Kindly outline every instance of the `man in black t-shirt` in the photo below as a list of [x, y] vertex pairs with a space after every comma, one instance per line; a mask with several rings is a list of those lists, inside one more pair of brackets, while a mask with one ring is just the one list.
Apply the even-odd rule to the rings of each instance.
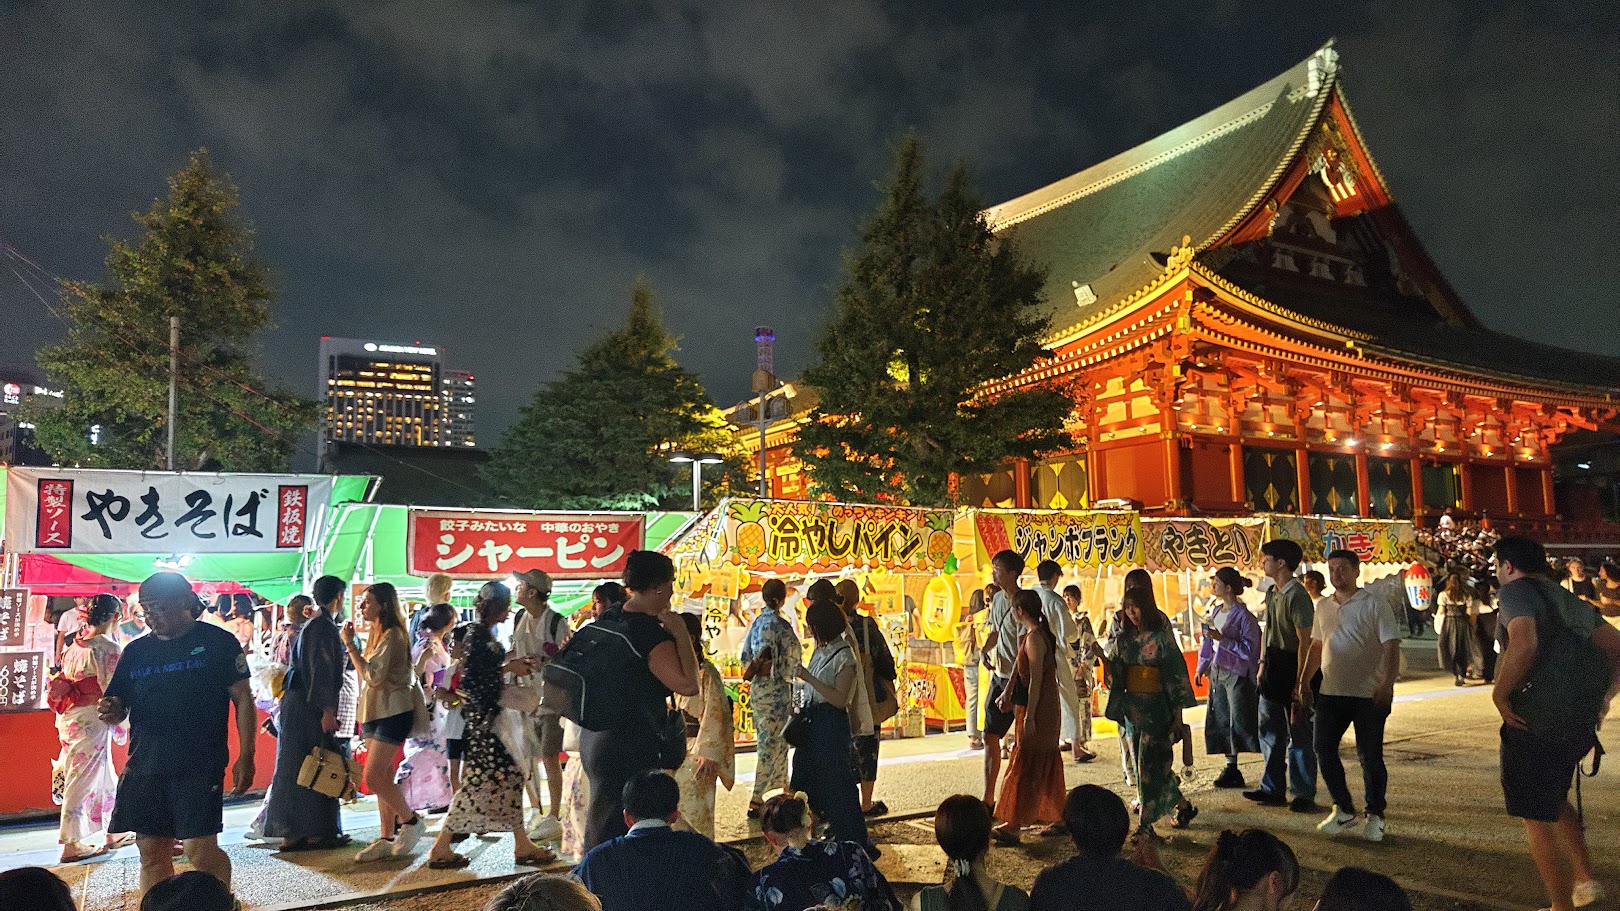
[[127, 645], [99, 707], [100, 720], [111, 725], [129, 719], [131, 747], [112, 816], [113, 831], [135, 831], [141, 859], [141, 893], [173, 874], [173, 843], [178, 838], [194, 866], [230, 885], [231, 863], [216, 841], [222, 826], [224, 772], [228, 763], [228, 720], [233, 705], [239, 749], [232, 771], [233, 794], [243, 794], [253, 782], [256, 717], [245, 654], [233, 633], [196, 620], [193, 613], [199, 602], [186, 579], [175, 573], [156, 573], [141, 584], [139, 595], [150, 633]]

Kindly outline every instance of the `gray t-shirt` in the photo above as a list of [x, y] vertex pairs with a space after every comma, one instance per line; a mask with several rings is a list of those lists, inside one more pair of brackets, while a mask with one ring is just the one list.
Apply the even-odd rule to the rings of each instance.
[[994, 596], [988, 619], [989, 627], [998, 635], [993, 653], [994, 673], [997, 677], [1010, 678], [1014, 672], [1022, 628], [1014, 616], [1010, 598], [1006, 592], [999, 592]]
[[1552, 606], [1559, 610], [1559, 620], [1582, 638], [1590, 637], [1600, 619], [1599, 612], [1588, 603], [1577, 598], [1563, 588], [1543, 579], [1528, 577], [1509, 582], [1500, 589], [1497, 600], [1501, 616], [1499, 629], [1503, 629], [1515, 619], [1523, 617], [1535, 618]]

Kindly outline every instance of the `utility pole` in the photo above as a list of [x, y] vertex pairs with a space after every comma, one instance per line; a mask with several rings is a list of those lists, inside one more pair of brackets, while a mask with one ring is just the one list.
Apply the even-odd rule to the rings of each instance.
[[167, 468], [171, 471], [175, 471], [176, 461], [175, 444], [177, 417], [177, 385], [180, 321], [178, 316], [170, 316], [170, 357], [168, 403], [167, 440]]
[[774, 373], [774, 343], [776, 336], [772, 327], [756, 327], [755, 334], [757, 363], [753, 378], [753, 389], [758, 395], [758, 404], [756, 412], [756, 422], [758, 430], [758, 496], [763, 499], [768, 497], [766, 454], [766, 395], [776, 384]]

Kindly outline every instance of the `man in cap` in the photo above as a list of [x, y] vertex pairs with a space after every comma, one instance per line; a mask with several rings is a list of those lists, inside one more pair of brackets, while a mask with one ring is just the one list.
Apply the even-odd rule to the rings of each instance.
[[228, 716], [233, 705], [239, 754], [232, 769], [232, 795], [244, 794], [253, 783], [257, 720], [245, 654], [235, 636], [225, 629], [196, 621], [198, 599], [185, 577], [163, 571], [142, 582], [138, 593], [150, 633], [128, 644], [99, 705], [100, 720], [111, 725], [129, 719], [130, 750], [110, 825], [111, 830], [136, 832], [141, 862], [141, 893], [173, 874], [173, 844], [178, 838], [194, 866], [230, 886], [231, 863], [216, 841], [223, 826], [223, 780], [228, 760]]
[[[542, 670], [569, 639], [571, 631], [566, 619], [548, 605], [553, 583], [548, 574], [538, 569], [529, 569], [515, 575], [515, 598], [520, 607], [513, 625], [512, 642], [514, 658], [532, 658], [532, 674], [515, 680], [518, 685], [539, 689]], [[544, 768], [550, 800], [550, 813], [539, 820], [532, 833], [532, 838], [542, 841], [559, 837], [562, 831], [559, 817], [562, 793], [561, 765], [559, 757], [562, 747], [561, 719], [555, 710], [541, 706], [535, 721], [539, 748], [539, 759]], [[537, 811], [541, 809], [538, 792], [530, 791]], [[531, 760], [529, 781], [535, 781]]]

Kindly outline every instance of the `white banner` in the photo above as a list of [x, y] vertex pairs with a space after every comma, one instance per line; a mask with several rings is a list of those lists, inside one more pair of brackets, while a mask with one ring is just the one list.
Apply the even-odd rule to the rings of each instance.
[[4, 537], [7, 550], [18, 553], [108, 554], [259, 553], [297, 551], [314, 542], [332, 492], [332, 476], [299, 475], [146, 472], [12, 467], [7, 470]]

